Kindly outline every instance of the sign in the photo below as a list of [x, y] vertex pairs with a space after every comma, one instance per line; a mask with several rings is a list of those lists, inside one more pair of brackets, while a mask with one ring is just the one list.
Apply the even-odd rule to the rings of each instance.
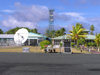
[[23, 50], [23, 52], [29, 52], [30, 50], [30, 48], [28, 47], [24, 47]]

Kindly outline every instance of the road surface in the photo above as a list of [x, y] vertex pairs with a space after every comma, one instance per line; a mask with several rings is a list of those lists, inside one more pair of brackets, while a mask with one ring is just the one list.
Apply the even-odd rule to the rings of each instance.
[[52, 53], [46, 53], [48, 54], [42, 53], [0, 53], [0, 75], [100, 75], [100, 55], [90, 54], [68, 54]]

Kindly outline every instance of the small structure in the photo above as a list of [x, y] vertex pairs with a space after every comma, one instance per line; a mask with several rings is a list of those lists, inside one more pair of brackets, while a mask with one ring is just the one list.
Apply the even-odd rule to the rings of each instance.
[[68, 35], [62, 35], [64, 36], [55, 37], [57, 38], [52, 38], [54, 45], [58, 45], [60, 48], [60, 44], [62, 41], [62, 47], [61, 50], [62, 48], [61, 52], [67, 53], [71, 53], [71, 39], [69, 38], [72, 38]]

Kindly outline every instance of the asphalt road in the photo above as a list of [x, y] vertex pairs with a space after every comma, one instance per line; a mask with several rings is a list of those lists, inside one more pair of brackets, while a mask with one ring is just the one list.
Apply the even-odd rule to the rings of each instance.
[[100, 75], [100, 55], [96, 55], [92, 54], [93, 55], [87, 54], [61, 54], [55, 53], [57, 54], [52, 53], [54, 54], [49, 53], [45, 54], [41, 53], [0, 53], [0, 75]]

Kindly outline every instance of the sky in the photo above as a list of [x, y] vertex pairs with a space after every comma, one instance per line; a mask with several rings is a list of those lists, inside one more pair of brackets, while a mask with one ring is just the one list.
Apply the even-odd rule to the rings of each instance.
[[79, 23], [83, 24], [84, 27], [89, 30], [91, 25], [93, 24], [95, 28], [95, 33], [100, 33], [100, 28], [99, 30], [100, 22], [100, 0], [0, 0], [0, 28], [5, 32], [10, 29], [17, 27], [27, 27], [31, 29], [36, 28], [40, 31], [38, 32], [44, 33], [47, 28], [48, 28], [49, 22], [49, 9], [54, 9], [54, 26], [56, 30], [63, 27], [65, 28], [67, 33], [68, 33], [68, 31], [72, 29], [72, 25], [76, 25], [74, 24]]

